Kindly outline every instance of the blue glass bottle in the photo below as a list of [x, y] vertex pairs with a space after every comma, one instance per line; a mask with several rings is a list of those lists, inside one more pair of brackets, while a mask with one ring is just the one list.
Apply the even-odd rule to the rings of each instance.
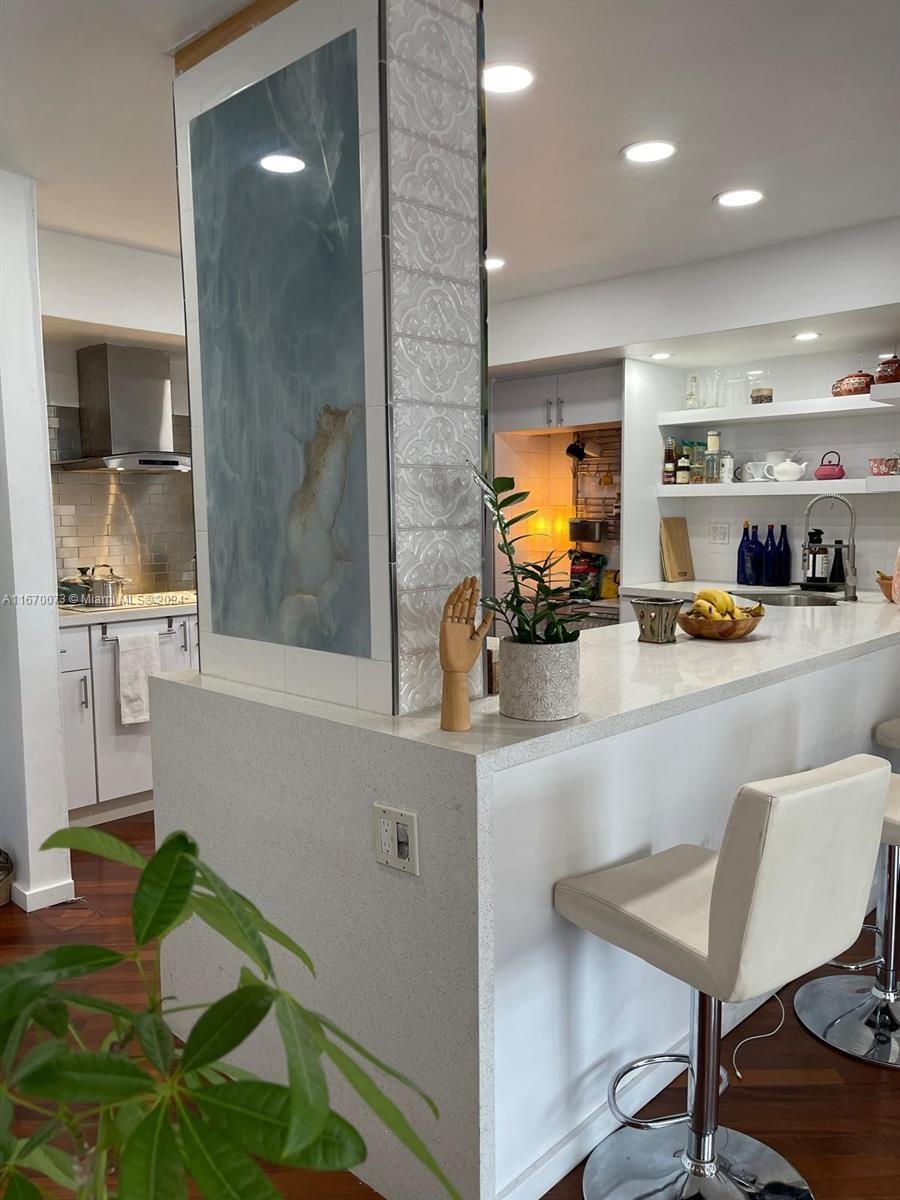
[[736, 578], [738, 584], [749, 584], [751, 581], [749, 577], [752, 565], [749, 550], [750, 542], [749, 521], [745, 520], [743, 524], [743, 534], [738, 548], [737, 559], [737, 573]]
[[769, 523], [763, 551], [762, 584], [766, 586], [776, 586], [779, 582], [777, 545], [774, 533], [774, 525]]
[[750, 562], [750, 570], [747, 584], [759, 586], [762, 582], [764, 549], [758, 535], [758, 525], [752, 526], [749, 548]]
[[786, 525], [782, 523], [780, 536], [777, 547], [778, 573], [778, 584], [784, 586], [791, 584], [792, 564], [792, 558], [790, 544], [788, 538]]

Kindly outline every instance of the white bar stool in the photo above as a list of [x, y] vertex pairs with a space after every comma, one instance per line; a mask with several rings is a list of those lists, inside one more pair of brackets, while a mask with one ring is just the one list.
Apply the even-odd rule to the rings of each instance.
[[[854, 941], [866, 911], [884, 815], [890, 770], [888, 762], [863, 754], [809, 772], [745, 785], [735, 799], [720, 853], [687, 844], [630, 863], [559, 881], [555, 886], [554, 905], [566, 919], [689, 984], [694, 991], [689, 1056], [665, 1055], [641, 1059], [622, 1068], [609, 1084], [610, 1111], [626, 1126], [602, 1142], [589, 1157], [583, 1179], [584, 1200], [686, 1200], [812, 1200], [808, 1185], [785, 1159], [759, 1141], [718, 1125], [719, 1094], [728, 1083], [720, 1065], [721, 1005], [763, 996], [841, 953]], [[684, 1062], [689, 1068], [688, 1113], [641, 1121], [621, 1111], [616, 1094], [621, 1081], [633, 1071], [658, 1062]], [[676, 1127], [687, 1123], [687, 1137]]]
[[[862, 927], [877, 934], [875, 957], [853, 964], [834, 962], [830, 964], [844, 971], [845, 975], [829, 976], [809, 982], [796, 993], [794, 1000], [795, 1013], [807, 1030], [830, 1046], [856, 1058], [884, 1066], [900, 1068], [900, 775], [891, 775], [887, 809], [882, 831], [883, 857], [880, 874], [877, 925]], [[893, 749], [900, 749], [900, 720], [892, 720], [876, 727], [875, 739], [878, 744]], [[859, 973], [874, 967], [874, 976]]]

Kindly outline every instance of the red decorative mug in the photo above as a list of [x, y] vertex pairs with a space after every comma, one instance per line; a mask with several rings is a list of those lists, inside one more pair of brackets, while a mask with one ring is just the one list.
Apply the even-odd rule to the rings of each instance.
[[[841, 464], [840, 455], [838, 451], [829, 451], [823, 456], [821, 464], [814, 472], [814, 477], [818, 480], [838, 480], [844, 478], [845, 474], [845, 470]], [[836, 461], [830, 462], [826, 461], [832, 455], [836, 457]]]

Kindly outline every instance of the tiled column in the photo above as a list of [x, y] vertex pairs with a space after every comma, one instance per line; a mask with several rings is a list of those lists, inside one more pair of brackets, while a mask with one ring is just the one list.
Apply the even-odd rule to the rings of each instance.
[[[386, 0], [386, 49], [390, 263], [389, 335], [391, 344], [390, 401], [393, 424], [393, 496], [399, 668], [400, 712], [410, 712], [439, 702], [441, 686], [436, 634], [446, 593], [465, 575], [481, 575], [481, 507], [468, 464], [481, 462], [483, 328], [478, 73], [478, 12], [467, 0]], [[472, 690], [481, 692], [480, 667], [472, 672]]]

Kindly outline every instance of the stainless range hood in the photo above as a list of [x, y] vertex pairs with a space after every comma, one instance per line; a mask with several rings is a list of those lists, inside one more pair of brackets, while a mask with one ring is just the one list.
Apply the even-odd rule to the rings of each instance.
[[83, 457], [57, 464], [68, 470], [119, 470], [161, 472], [191, 470], [191, 455], [174, 452], [169, 356], [167, 352], [105, 343], [77, 350], [81, 436]]

